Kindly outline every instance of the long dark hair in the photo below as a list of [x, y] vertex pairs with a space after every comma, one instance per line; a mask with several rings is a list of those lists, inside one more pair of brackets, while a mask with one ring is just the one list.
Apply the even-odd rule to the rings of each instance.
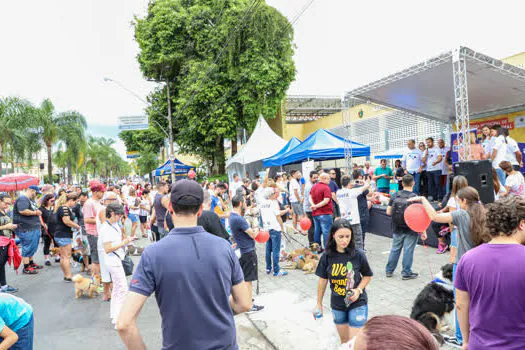
[[345, 253], [352, 255], [356, 254], [355, 253], [355, 240], [354, 233], [348, 220], [340, 218], [334, 221], [331, 227], [330, 233], [329, 234], [328, 241], [326, 249], [327, 254], [330, 255], [338, 253], [337, 250], [337, 244], [334, 237], [335, 233], [340, 229], [348, 229], [352, 232], [351, 239], [348, 245], [345, 249]]
[[42, 205], [43, 207], [47, 207], [50, 200], [55, 198], [54, 195], [55, 194], [47, 194], [43, 197], [42, 201]]
[[470, 235], [473, 243], [477, 246], [485, 242], [487, 237], [486, 225], [485, 224], [486, 213], [485, 209], [483, 205], [480, 201], [479, 192], [474, 188], [469, 186], [459, 190], [457, 196], [459, 199], [467, 201], [467, 211], [469, 215], [470, 219]]

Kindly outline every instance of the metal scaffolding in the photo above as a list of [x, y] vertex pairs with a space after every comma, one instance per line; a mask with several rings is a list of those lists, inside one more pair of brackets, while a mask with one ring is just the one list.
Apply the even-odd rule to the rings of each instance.
[[303, 123], [317, 120], [329, 115], [342, 111], [341, 98], [340, 96], [325, 96], [303, 95], [288, 95], [284, 103], [283, 109], [285, 113], [287, 123]]
[[[444, 124], [442, 134], [450, 132], [454, 123], [459, 134], [456, 146], [464, 159], [470, 159], [469, 135], [471, 118], [479, 118], [525, 110], [525, 70], [490, 57], [465, 47], [460, 47], [455, 50], [447, 52], [401, 71], [346, 93], [344, 101], [347, 108], [357, 101], [376, 104], [405, 115], [408, 121], [414, 117], [431, 119]], [[347, 139], [355, 137], [349, 113], [343, 113]], [[406, 127], [411, 127], [409, 122]]]

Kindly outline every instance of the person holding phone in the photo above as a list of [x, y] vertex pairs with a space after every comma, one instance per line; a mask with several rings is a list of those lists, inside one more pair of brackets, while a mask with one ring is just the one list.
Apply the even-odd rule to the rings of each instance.
[[123, 206], [116, 202], [108, 205], [105, 210], [106, 220], [101, 226], [99, 238], [103, 244], [104, 248], [104, 260], [111, 277], [113, 284], [113, 288], [111, 293], [110, 316], [114, 327], [124, 301], [128, 290], [126, 276], [122, 264], [122, 260], [125, 256], [125, 246], [137, 239], [136, 237], [127, 237], [123, 238], [123, 235], [119, 225], [119, 222], [125, 214]]

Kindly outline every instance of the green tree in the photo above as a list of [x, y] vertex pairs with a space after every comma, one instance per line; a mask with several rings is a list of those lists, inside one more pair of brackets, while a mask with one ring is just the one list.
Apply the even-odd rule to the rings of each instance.
[[[135, 18], [135, 36], [140, 48], [138, 62], [145, 77], [169, 83], [170, 101], [174, 108], [173, 128], [175, 140], [184, 152], [197, 154], [209, 162], [213, 173], [225, 172], [224, 139], [229, 138], [236, 144], [237, 130], [241, 127], [252, 131], [260, 114], [269, 119], [274, 117], [295, 74], [293, 59], [293, 30], [287, 19], [275, 9], [258, 0], [158, 0], [150, 2], [146, 18]], [[149, 118], [163, 125], [167, 125], [165, 116], [170, 114], [166, 85], [152, 93], [149, 99], [151, 104], [147, 111]]]
[[45, 99], [36, 110], [36, 122], [41, 129], [42, 140], [46, 148], [48, 160], [48, 178], [52, 178], [52, 147], [60, 140], [68, 139], [67, 138], [68, 133], [73, 133], [81, 128], [85, 130], [87, 127], [86, 119], [80, 113], [74, 112], [57, 113], [53, 104], [49, 99]]
[[164, 144], [165, 139], [164, 134], [160, 133], [156, 130], [151, 127], [145, 130], [127, 131], [123, 131], [119, 134], [119, 138], [123, 141], [126, 147], [127, 151], [140, 151], [144, 149], [144, 147], [148, 147], [151, 152], [158, 153], [160, 149]]
[[146, 147], [141, 151], [140, 156], [137, 160], [137, 168], [139, 175], [144, 176], [146, 173], [152, 183], [151, 171], [158, 167], [158, 153], [154, 152], [151, 147]]
[[34, 111], [33, 107], [29, 101], [16, 97], [0, 98], [0, 176], [2, 173], [2, 162], [6, 161], [5, 154], [7, 153], [12, 155], [11, 159], [23, 159], [27, 157], [30, 161], [32, 153], [38, 152], [39, 148], [38, 139], [35, 143], [35, 138], [36, 132], [34, 128], [30, 129], [28, 124]]

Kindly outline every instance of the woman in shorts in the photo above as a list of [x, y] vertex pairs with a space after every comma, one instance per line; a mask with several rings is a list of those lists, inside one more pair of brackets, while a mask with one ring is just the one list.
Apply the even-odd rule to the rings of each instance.
[[322, 301], [329, 281], [330, 282], [331, 296], [331, 307], [334, 321], [340, 337], [341, 343], [346, 343], [358, 333], [359, 329], [365, 325], [368, 317], [368, 302], [365, 288], [369, 283], [373, 274], [364, 252], [355, 248], [355, 240], [350, 223], [345, 219], [336, 219], [331, 228], [326, 249], [320, 259], [316, 272], [319, 279], [318, 286], [317, 309], [322, 315], [323, 311]]
[[129, 197], [127, 198], [127, 202], [129, 210], [129, 214], [128, 217], [132, 223], [131, 232], [131, 237], [135, 237], [137, 228], [139, 224], [139, 219], [141, 199], [140, 197], [137, 197], [135, 188], [130, 187], [129, 192]]
[[143, 189], [142, 192], [140, 205], [139, 220], [140, 221], [142, 237], [145, 238], [149, 237], [148, 236], [147, 231], [148, 231], [147, 222], [148, 215], [151, 209], [151, 202], [149, 194], [151, 192], [147, 189]]
[[55, 242], [59, 245], [61, 258], [60, 263], [64, 276], [64, 281], [71, 282], [70, 260], [71, 256], [72, 238], [73, 233], [72, 228], [79, 230], [82, 228], [74, 222], [75, 218], [72, 209], [76, 204], [78, 197], [76, 193], [63, 194], [58, 200], [55, 207], [54, 212], [56, 216], [55, 235]]

